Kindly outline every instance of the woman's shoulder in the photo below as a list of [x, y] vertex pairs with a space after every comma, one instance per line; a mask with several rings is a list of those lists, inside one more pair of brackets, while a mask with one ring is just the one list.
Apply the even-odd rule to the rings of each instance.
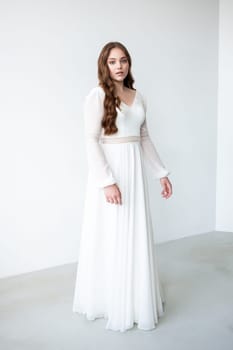
[[145, 109], [146, 109], [147, 105], [147, 101], [145, 95], [142, 91], [137, 89], [137, 95], [141, 101]]
[[143, 99], [144, 97], [142, 91], [137, 88], [136, 91], [138, 96]]
[[87, 95], [86, 94], [86, 98], [97, 97], [103, 97], [105, 93], [102, 87], [98, 85], [90, 89]]

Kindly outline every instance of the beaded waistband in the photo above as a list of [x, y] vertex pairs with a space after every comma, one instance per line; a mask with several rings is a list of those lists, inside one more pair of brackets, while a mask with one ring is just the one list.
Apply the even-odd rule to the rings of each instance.
[[108, 137], [104, 138], [105, 137], [100, 138], [101, 143], [120, 143], [136, 141], [140, 141], [140, 136], [127, 136], [123, 137], [110, 137], [112, 138]]

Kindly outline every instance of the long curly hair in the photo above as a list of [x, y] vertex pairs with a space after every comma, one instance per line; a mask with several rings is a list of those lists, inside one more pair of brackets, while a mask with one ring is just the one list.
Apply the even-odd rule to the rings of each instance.
[[118, 130], [116, 123], [117, 113], [116, 106], [120, 109], [120, 105], [121, 101], [118, 95], [115, 98], [115, 87], [114, 82], [110, 76], [110, 72], [107, 64], [107, 60], [109, 56], [111, 49], [116, 48], [120, 48], [124, 53], [127, 58], [129, 65], [128, 73], [123, 82], [124, 86], [125, 86], [134, 90], [136, 89], [133, 87], [134, 81], [131, 71], [132, 60], [128, 51], [122, 43], [116, 41], [114, 42], [108, 42], [102, 49], [99, 55], [98, 60], [98, 74], [99, 86], [101, 86], [105, 92], [104, 105], [104, 112], [101, 125], [104, 129], [104, 134], [107, 135], [115, 134]]

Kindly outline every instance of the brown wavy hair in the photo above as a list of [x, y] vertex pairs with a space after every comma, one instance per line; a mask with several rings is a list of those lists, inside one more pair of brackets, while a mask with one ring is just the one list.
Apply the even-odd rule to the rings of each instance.
[[99, 55], [98, 60], [98, 77], [99, 83], [98, 85], [102, 87], [105, 92], [104, 107], [104, 112], [101, 125], [104, 129], [104, 134], [107, 135], [115, 134], [118, 130], [116, 123], [117, 113], [116, 106], [120, 109], [120, 105], [121, 101], [118, 95], [115, 98], [115, 87], [114, 82], [110, 76], [110, 72], [107, 64], [107, 60], [109, 56], [111, 49], [116, 48], [120, 48], [124, 53], [127, 58], [129, 65], [128, 74], [123, 81], [123, 85], [134, 90], [136, 89], [133, 87], [134, 81], [131, 71], [132, 60], [128, 51], [122, 43], [114, 41], [116, 42], [108, 42], [102, 49]]

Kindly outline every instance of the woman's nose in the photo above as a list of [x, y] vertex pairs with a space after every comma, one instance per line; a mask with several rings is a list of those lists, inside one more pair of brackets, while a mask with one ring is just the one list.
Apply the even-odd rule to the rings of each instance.
[[119, 63], [118, 61], [117, 68], [121, 68], [122, 65], [120, 61]]

